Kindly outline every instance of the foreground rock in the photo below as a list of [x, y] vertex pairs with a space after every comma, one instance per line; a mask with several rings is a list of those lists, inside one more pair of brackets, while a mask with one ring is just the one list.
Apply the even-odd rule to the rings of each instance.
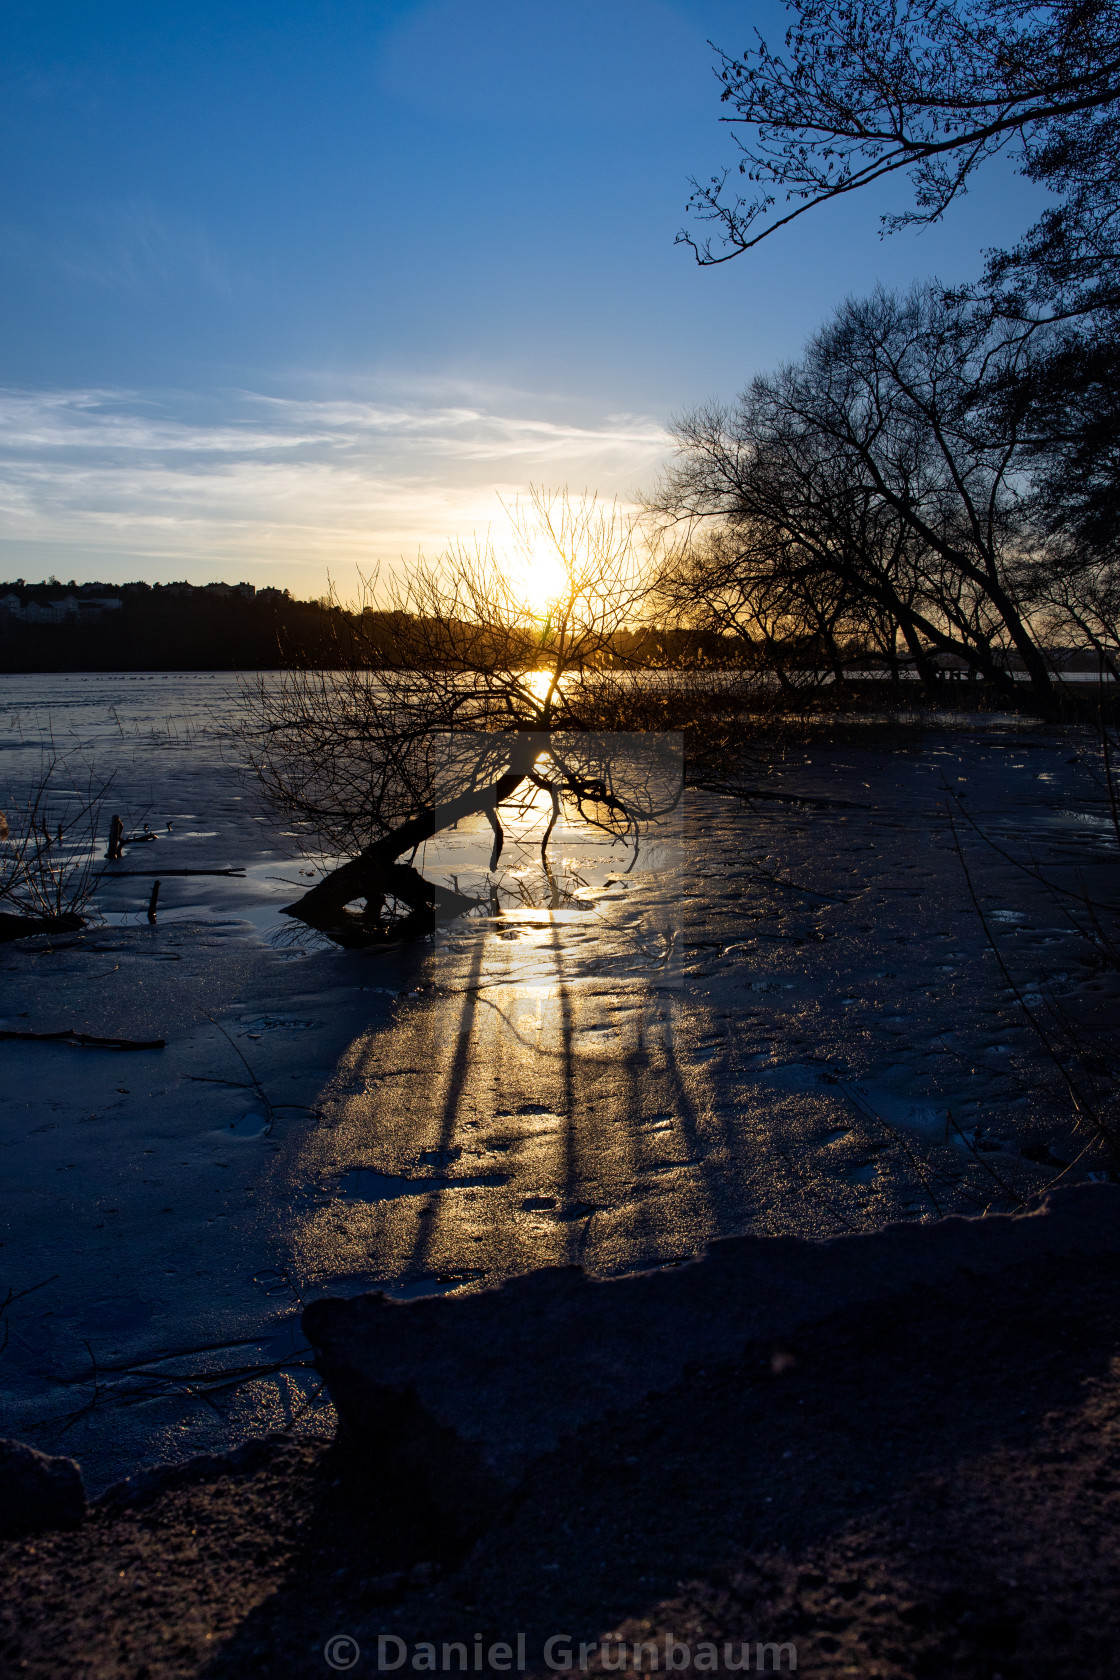
[[1053, 1192], [1036, 1213], [903, 1226], [822, 1241], [744, 1237], [717, 1242], [699, 1260], [656, 1272], [596, 1282], [576, 1268], [549, 1268], [472, 1296], [397, 1303], [380, 1294], [313, 1302], [302, 1319], [349, 1441], [402, 1489], [425, 1493], [433, 1508], [462, 1533], [477, 1532], [494, 1518], [534, 1464], [570, 1436], [677, 1384], [689, 1367], [732, 1363], [753, 1343], [772, 1343], [777, 1353], [805, 1327], [846, 1311], [911, 1297], [918, 1312], [922, 1292], [964, 1276], [992, 1279], [1015, 1267], [1076, 1257], [1092, 1260], [1120, 1254], [1120, 1186], [1086, 1185]]
[[86, 1495], [79, 1466], [70, 1458], [49, 1456], [18, 1441], [4, 1439], [0, 1441], [0, 1537], [5, 1539], [80, 1525], [86, 1512]]

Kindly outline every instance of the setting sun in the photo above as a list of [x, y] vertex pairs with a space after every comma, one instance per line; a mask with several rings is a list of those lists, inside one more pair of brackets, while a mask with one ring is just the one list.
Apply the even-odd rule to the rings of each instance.
[[555, 542], [546, 534], [534, 535], [524, 540], [519, 532], [506, 560], [510, 582], [532, 614], [544, 618], [569, 589], [569, 569]]

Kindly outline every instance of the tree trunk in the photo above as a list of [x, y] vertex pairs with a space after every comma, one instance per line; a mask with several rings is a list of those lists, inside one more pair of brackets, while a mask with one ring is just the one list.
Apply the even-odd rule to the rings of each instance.
[[[411, 914], [393, 931], [402, 938], [432, 930], [437, 906], [454, 915], [472, 907], [474, 900], [432, 886], [414, 867], [397, 862], [402, 853], [411, 852], [438, 832], [471, 815], [490, 813], [525, 780], [532, 763], [513, 767], [490, 786], [463, 794], [436, 807], [428, 807], [339, 867], [283, 911], [345, 945], [366, 945], [382, 937], [377, 911], [388, 894], [410, 905]], [[351, 912], [345, 907], [358, 898], [367, 900], [367, 912]], [[371, 917], [369, 907], [377, 906]]]
[[903, 618], [900, 627], [906, 644], [914, 661], [915, 669], [924, 687], [932, 694], [936, 681], [935, 671], [912, 624]]

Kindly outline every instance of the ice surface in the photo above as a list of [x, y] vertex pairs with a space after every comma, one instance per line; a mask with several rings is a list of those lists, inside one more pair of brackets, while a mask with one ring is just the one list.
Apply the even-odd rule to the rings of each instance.
[[[4, 1213], [0, 1292], [15, 1291], [0, 1373], [8, 1432], [81, 1458], [95, 1487], [145, 1463], [217, 1448], [277, 1426], [328, 1428], [295, 1326], [301, 1301], [380, 1286], [398, 1297], [468, 1288], [559, 1261], [607, 1274], [675, 1261], [730, 1232], [826, 1234], [991, 1205], [1002, 1182], [1028, 1196], [1078, 1153], [1065, 1096], [993, 958], [957, 856], [959, 838], [991, 935], [1027, 997], [1064, 999], [1087, 1019], [1115, 1022], [1114, 984], [1038, 882], [1011, 869], [986, 841], [1033, 859], [1060, 882], [1112, 883], [1116, 857], [1089, 749], [1072, 765], [1069, 736], [993, 721], [881, 743], [772, 754], [745, 779], [770, 790], [849, 802], [818, 808], [689, 794], [679, 871], [633, 866], [572, 826], [556, 836], [570, 898], [557, 912], [540, 903], [530, 842], [509, 845], [507, 886], [539, 899], [493, 917], [488, 904], [409, 950], [341, 952], [279, 914], [321, 866], [282, 821], [263, 820], [227, 732], [238, 691], [232, 678], [206, 676], [1, 678], [0, 781], [33, 775], [45, 729], [115, 777], [110, 808], [161, 833], [127, 855], [98, 899], [107, 919], [77, 939], [29, 941], [0, 949], [0, 1012], [9, 1028], [166, 1038], [166, 1050], [131, 1054], [6, 1042], [0, 1120]], [[485, 873], [490, 835], [468, 826], [422, 861], [429, 875]], [[244, 876], [164, 876], [156, 926], [145, 919], [150, 881], [126, 870], [245, 867]], [[968, 788], [968, 818], [945, 789]]]

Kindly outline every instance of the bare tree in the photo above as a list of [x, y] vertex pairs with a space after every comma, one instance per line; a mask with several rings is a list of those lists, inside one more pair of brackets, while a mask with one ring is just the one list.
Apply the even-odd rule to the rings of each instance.
[[[897, 212], [883, 216], [884, 229], [934, 222], [947, 212], [989, 158], [1008, 149], [1026, 176], [1049, 190], [1052, 199], [1017, 245], [988, 253], [983, 278], [954, 294], [982, 320], [1004, 323], [1009, 337], [1035, 341], [1021, 366], [1008, 356], [990, 368], [989, 440], [1004, 440], [1010, 416], [1016, 471], [1030, 467], [1036, 528], [1064, 538], [1053, 548], [1064, 593], [1078, 565], [1087, 575], [1102, 562], [1102, 538], [1114, 548], [1119, 524], [1116, 373], [1120, 354], [1120, 0], [1054, 0], [1032, 7], [1015, 0], [853, 0], [788, 0], [791, 22], [782, 51], [772, 51], [760, 36], [739, 56], [720, 51], [717, 73], [728, 124], [741, 155], [736, 172], [751, 184], [745, 195], [732, 190], [729, 169], [694, 187], [690, 208], [711, 234], [680, 233], [702, 264], [724, 262], [749, 250], [813, 209], [899, 175], [909, 177], [913, 195]], [[1027, 643], [1012, 625], [1010, 638], [1042, 691]], [[1052, 607], [1053, 581], [1036, 568], [1034, 574]], [[1008, 623], [996, 583], [997, 628]], [[986, 634], [985, 613], [978, 614], [975, 630]], [[972, 403], [974, 423], [985, 405]]]
[[900, 6], [892, 0], [793, 0], [784, 53], [773, 53], [761, 37], [739, 57], [719, 53], [721, 97], [742, 156], [737, 171], [756, 187], [753, 197], [726, 196], [728, 170], [695, 187], [690, 207], [717, 230], [717, 244], [680, 234], [705, 264], [740, 255], [812, 209], [905, 171], [913, 179], [913, 206], [884, 220], [889, 227], [938, 220], [985, 161], [1008, 146], [1016, 147], [1025, 173], [1049, 185], [1060, 197], [1015, 251], [996, 258], [991, 280], [1067, 312], [1116, 304], [1117, 204], [1115, 185], [1120, 146], [1120, 9], [1114, 0], [1061, 0], [1030, 7], [1013, 0], [924, 0]]
[[1001, 432], [993, 437], [989, 400], [994, 367], [1031, 356], [1031, 340], [995, 333], [986, 314], [926, 288], [901, 299], [885, 293], [844, 305], [799, 361], [752, 382], [733, 411], [707, 410], [685, 417], [676, 426], [680, 454], [651, 500], [651, 510], [667, 522], [721, 521], [740, 556], [745, 579], [792, 580], [819, 611], [838, 599], [898, 628], [919, 667], [929, 652], [954, 656], [1009, 696], [1018, 692], [1012, 663], [1022, 664], [1037, 706], [1050, 711], [1054, 700], [1050, 672], [1032, 628], [1038, 581], [1038, 539], [1022, 474], [1021, 415], [1008, 409]]
[[[932, 675], [921, 644], [911, 636], [912, 648], [906, 646], [906, 631], [887, 602], [875, 600], [853, 581], [851, 563], [822, 561], [819, 544], [827, 540], [820, 531], [794, 533], [787, 500], [782, 497], [778, 517], [764, 517], [757, 505], [749, 517], [729, 517], [727, 522], [693, 531], [669, 551], [659, 584], [670, 609], [702, 631], [717, 632], [739, 649], [739, 658], [774, 677], [784, 695], [817, 691], [825, 684], [847, 682], [850, 672], [883, 665], [898, 678], [901, 658], [914, 657], [926, 676]], [[871, 548], [879, 570], [902, 587], [897, 550], [906, 540], [899, 524], [864, 519], [858, 532], [847, 532], [846, 547], [868, 565]], [[698, 429], [712, 442], [714, 425], [722, 430], [722, 421], [709, 413], [697, 428], [698, 415], [680, 423], [695, 436]], [[668, 485], [663, 485], [657, 506], [670, 516], [673, 504]], [[842, 497], [833, 499], [832, 512], [840, 512]]]
[[70, 760], [49, 749], [44, 754], [40, 769], [26, 789], [8, 789], [0, 822], [0, 905], [3, 909], [1, 938], [14, 938], [37, 930], [82, 925], [82, 914], [96, 891], [98, 844], [102, 805], [108, 790], [87, 766], [78, 771]]
[[1093, 652], [1102, 678], [1120, 683], [1120, 564], [1114, 552], [1105, 556], [1089, 551], [1063, 533], [1050, 537], [1041, 548], [1036, 565], [1033, 592], [1037, 602], [1035, 619], [1048, 643], [1057, 648]]
[[502, 846], [501, 806], [522, 788], [544, 791], [555, 814], [564, 800], [612, 832], [625, 833], [682, 790], [616, 784], [604, 733], [666, 727], [666, 710], [637, 665], [619, 652], [620, 633], [646, 619], [652, 572], [636, 522], [617, 507], [537, 491], [515, 515], [513, 553], [502, 557], [491, 544], [454, 547], [438, 561], [368, 582], [334, 670], [290, 672], [261, 679], [247, 691], [248, 713], [241, 731], [249, 765], [268, 798], [328, 851], [346, 858], [288, 911], [343, 943], [362, 943], [430, 928], [435, 912], [464, 910], [474, 901], [438, 890], [404, 859], [440, 830], [483, 814], [494, 828], [493, 868]]

